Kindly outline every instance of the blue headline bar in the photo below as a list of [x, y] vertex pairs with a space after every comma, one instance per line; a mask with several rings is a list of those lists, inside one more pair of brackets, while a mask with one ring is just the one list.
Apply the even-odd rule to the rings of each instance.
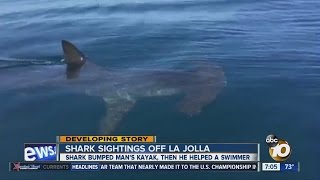
[[137, 144], [96, 144], [88, 143], [86, 144], [82, 143], [76, 144], [59, 144], [59, 153], [79, 153], [83, 152], [94, 153], [258, 153], [258, 149], [259, 145], [254, 143], [240, 144], [202, 143], [184, 143], [186, 144], [180, 143], [167, 143]]

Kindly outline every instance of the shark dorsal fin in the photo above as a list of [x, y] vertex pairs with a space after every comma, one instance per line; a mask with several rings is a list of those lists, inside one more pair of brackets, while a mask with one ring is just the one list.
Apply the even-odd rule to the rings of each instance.
[[64, 61], [67, 65], [66, 73], [68, 79], [76, 78], [77, 77], [81, 67], [85, 64], [86, 60], [86, 59], [83, 53], [74, 45], [70, 42], [66, 40], [62, 40], [62, 46], [64, 54]]

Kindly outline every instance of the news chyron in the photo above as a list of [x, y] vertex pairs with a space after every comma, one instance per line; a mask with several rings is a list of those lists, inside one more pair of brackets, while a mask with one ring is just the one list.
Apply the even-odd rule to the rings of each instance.
[[57, 161], [57, 144], [53, 143], [27, 143], [25, 144], [24, 145], [24, 160], [27, 161]]
[[292, 151], [290, 146], [288, 142], [287, 141], [283, 139], [279, 139], [279, 138], [272, 134], [271, 134], [266, 137], [266, 142], [269, 147], [269, 154], [272, 159], [278, 162], [283, 162], [287, 160], [290, 156]]

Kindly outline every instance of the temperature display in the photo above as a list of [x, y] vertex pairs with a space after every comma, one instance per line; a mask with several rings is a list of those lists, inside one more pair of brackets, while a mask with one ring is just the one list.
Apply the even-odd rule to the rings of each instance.
[[280, 171], [284, 171], [299, 172], [300, 170], [299, 163], [280, 163]]
[[290, 172], [299, 172], [300, 170], [300, 164], [296, 162], [294, 163], [262, 163], [262, 171], [273, 171]]

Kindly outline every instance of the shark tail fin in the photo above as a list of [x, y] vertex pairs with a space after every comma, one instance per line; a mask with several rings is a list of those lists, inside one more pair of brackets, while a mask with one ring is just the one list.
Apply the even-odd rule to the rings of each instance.
[[84, 54], [73, 44], [70, 42], [66, 40], [62, 40], [62, 46], [64, 54], [64, 61], [67, 65], [67, 68], [66, 73], [68, 78], [73, 78], [77, 77], [80, 69], [85, 63], [86, 62], [86, 58]]

